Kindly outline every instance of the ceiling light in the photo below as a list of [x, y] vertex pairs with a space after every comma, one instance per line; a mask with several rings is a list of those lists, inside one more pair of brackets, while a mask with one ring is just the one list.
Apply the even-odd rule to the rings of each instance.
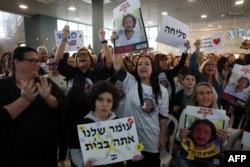
[[194, 2], [196, 0], [189, 0], [189, 2]]
[[47, 4], [55, 2], [57, 0], [35, 0], [37, 1], [44, 4]]
[[212, 24], [208, 24], [209, 28], [210, 27], [214, 26]]
[[19, 8], [26, 9], [29, 7], [25, 5], [19, 5]]
[[239, 0], [235, 2], [235, 5], [240, 5], [244, 3], [244, 0]]
[[207, 15], [201, 15], [201, 18], [207, 18]]
[[152, 24], [153, 22], [152, 21], [148, 21], [148, 24]]
[[74, 7], [69, 7], [68, 9], [72, 11], [76, 10], [76, 8]]
[[75, 18], [75, 20], [81, 20], [79, 18]]
[[163, 15], [167, 15], [169, 13], [165, 12], [160, 13]]
[[[111, 3], [113, 1], [111, 0], [104, 0], [103, 4], [104, 2], [104, 4]], [[92, 0], [82, 0], [85, 2], [91, 4], [92, 2]]]

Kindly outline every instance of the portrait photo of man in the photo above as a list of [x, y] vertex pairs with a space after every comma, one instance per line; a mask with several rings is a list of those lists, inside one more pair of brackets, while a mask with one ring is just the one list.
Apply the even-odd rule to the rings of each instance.
[[122, 25], [123, 29], [118, 32], [113, 32], [117, 34], [116, 35], [115, 46], [119, 47], [120, 46], [125, 46], [129, 45], [134, 44], [145, 41], [145, 37], [146, 39], [144, 32], [137, 31], [135, 28], [138, 21], [137, 21], [136, 17], [131, 14], [127, 14], [123, 17], [122, 21]]

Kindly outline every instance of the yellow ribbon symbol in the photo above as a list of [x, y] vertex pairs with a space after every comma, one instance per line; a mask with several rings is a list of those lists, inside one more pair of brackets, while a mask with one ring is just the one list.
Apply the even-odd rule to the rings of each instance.
[[[195, 150], [193, 141], [190, 138], [186, 137], [184, 139], [183, 137], [181, 144], [184, 150], [188, 153], [187, 158], [187, 159], [192, 160], [194, 160], [194, 157], [203, 158], [211, 157], [220, 153], [220, 150], [216, 149], [215, 144], [214, 144], [207, 148], [202, 150]], [[188, 142], [188, 146], [187, 144]]]

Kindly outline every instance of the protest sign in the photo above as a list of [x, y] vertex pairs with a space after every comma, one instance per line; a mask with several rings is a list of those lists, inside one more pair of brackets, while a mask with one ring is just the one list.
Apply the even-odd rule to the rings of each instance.
[[250, 75], [250, 67], [248, 66], [244, 66], [237, 64], [235, 64], [232, 70], [232, 73], [226, 86], [221, 95], [222, 98], [232, 103], [241, 107], [245, 108], [247, 100], [248, 100], [250, 91], [249, 83]]
[[[220, 139], [216, 137], [216, 129], [224, 129], [224, 125], [226, 120], [226, 115], [225, 110], [214, 109], [201, 107], [191, 106], [188, 105], [185, 110], [186, 110], [186, 114], [184, 127], [189, 128], [191, 132], [190, 133], [187, 137], [182, 138], [181, 144], [184, 150], [188, 153], [187, 158], [187, 159], [194, 160], [195, 157], [202, 158], [208, 158], [216, 155], [220, 153], [221, 149], [221, 145], [222, 143]], [[206, 127], [211, 129], [209, 130], [205, 130], [206, 128], [201, 129], [207, 131], [211, 131], [211, 132], [210, 136], [206, 136], [207, 140], [203, 135], [203, 139], [198, 139], [207, 142], [202, 144], [206, 145], [206, 149], [196, 149], [197, 139], [195, 136], [195, 128], [197, 128], [193, 126], [198, 126], [198, 120], [202, 124], [204, 124], [208, 126]], [[212, 133], [213, 129], [215, 130], [214, 134]], [[205, 121], [203, 122], [199, 120], [201, 120]]]
[[[76, 31], [72, 31], [71, 29], [70, 34], [67, 41], [65, 50], [68, 51], [76, 51], [81, 48], [84, 47], [83, 35], [83, 31], [82, 30]], [[63, 38], [63, 33], [64, 32], [55, 30], [55, 36], [56, 46], [58, 47]]]
[[165, 16], [163, 16], [163, 18], [160, 30], [156, 39], [156, 41], [161, 43], [169, 45], [182, 50], [185, 50], [186, 48], [184, 45], [187, 41], [189, 38], [189, 27], [185, 24], [174, 18], [167, 15]]
[[221, 49], [224, 45], [224, 40], [222, 36], [222, 34], [215, 34], [211, 35], [205, 36], [201, 38], [201, 46], [200, 51], [209, 51]]
[[140, 151], [142, 150], [143, 146], [138, 142], [138, 138], [136, 128], [135, 121], [133, 117], [128, 117], [124, 118], [107, 121], [104, 121], [87, 124], [82, 124], [77, 126], [80, 143], [81, 148], [84, 161], [86, 165], [87, 160], [92, 160], [95, 166], [97, 165], [101, 165], [113, 163], [131, 159], [136, 155], [141, 155]]
[[128, 0], [123, 3], [114, 9], [113, 11], [114, 27], [117, 37], [114, 41], [114, 52], [118, 54], [122, 53], [126, 53], [143, 50], [148, 48], [148, 43], [147, 39], [144, 25], [140, 7], [140, 1], [138, 0]]

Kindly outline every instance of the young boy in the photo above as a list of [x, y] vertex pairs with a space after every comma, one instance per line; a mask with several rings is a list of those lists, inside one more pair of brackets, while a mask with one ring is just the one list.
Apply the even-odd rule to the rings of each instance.
[[175, 95], [173, 103], [172, 113], [175, 118], [179, 121], [179, 118], [183, 109], [185, 108], [187, 103], [191, 97], [193, 93], [193, 89], [196, 84], [196, 79], [194, 74], [190, 72], [188, 72], [183, 75], [183, 77], [181, 83], [183, 85], [184, 89], [179, 90]]

